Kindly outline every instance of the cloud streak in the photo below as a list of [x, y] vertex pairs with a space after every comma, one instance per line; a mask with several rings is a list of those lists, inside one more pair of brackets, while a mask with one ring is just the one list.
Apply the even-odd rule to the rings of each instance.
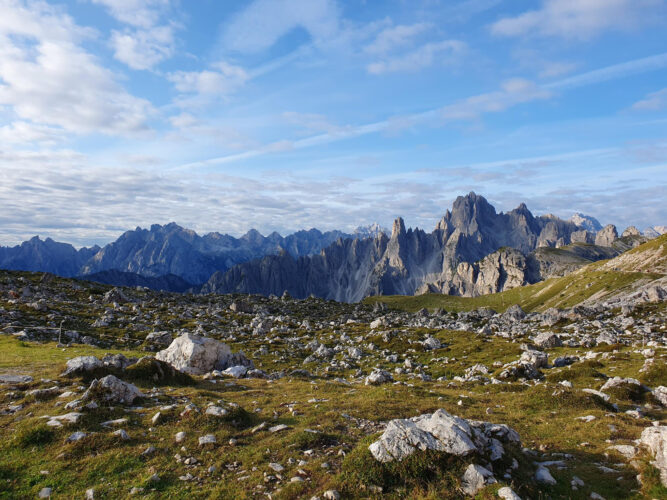
[[578, 40], [588, 40], [607, 30], [630, 30], [655, 21], [660, 18], [660, 11], [664, 12], [664, 0], [543, 0], [541, 9], [527, 11], [517, 16], [500, 19], [491, 26], [492, 34], [509, 37], [530, 36], [552, 36]]

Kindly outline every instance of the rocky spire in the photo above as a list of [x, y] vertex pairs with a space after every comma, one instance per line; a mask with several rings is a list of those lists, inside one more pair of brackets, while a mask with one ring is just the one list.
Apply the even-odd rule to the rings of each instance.
[[614, 241], [618, 239], [618, 233], [616, 228], [613, 224], [609, 224], [596, 234], [595, 245], [610, 247]]
[[393, 225], [391, 238], [394, 239], [400, 236], [405, 234], [406, 231], [403, 218], [399, 217], [394, 221]]

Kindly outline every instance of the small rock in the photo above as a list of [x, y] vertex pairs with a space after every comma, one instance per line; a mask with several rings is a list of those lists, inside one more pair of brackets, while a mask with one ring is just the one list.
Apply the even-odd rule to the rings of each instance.
[[216, 444], [217, 442], [216, 436], [212, 434], [210, 434], [203, 436], [199, 437], [199, 446], [203, 446], [209, 444]]

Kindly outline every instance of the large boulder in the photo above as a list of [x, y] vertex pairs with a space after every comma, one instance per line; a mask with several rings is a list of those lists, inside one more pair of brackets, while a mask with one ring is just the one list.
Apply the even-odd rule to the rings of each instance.
[[646, 447], [650, 452], [654, 458], [653, 464], [660, 472], [661, 481], [663, 486], [667, 487], [667, 426], [660, 426], [656, 427], [647, 427], [642, 433], [640, 439], [640, 444]]
[[549, 348], [558, 347], [562, 346], [562, 342], [560, 338], [557, 334], [550, 332], [541, 332], [534, 338], [534, 342], [538, 347], [543, 348]]
[[537, 369], [542, 368], [546, 368], [548, 365], [548, 354], [534, 349], [527, 349], [521, 354], [520, 361], [532, 364]]
[[366, 377], [365, 381], [365, 385], [378, 385], [386, 383], [393, 382], [393, 378], [391, 374], [385, 370], [375, 369]]
[[229, 346], [214, 339], [190, 333], [186, 333], [177, 338], [165, 349], [156, 353], [156, 359], [166, 362], [180, 371], [193, 375], [202, 375], [215, 369], [224, 370], [231, 366], [241, 365], [250, 367], [254, 367], [251, 361], [246, 358], [242, 353], [233, 354]]
[[94, 356], [78, 356], [67, 361], [66, 365], [66, 369], [62, 374], [62, 376], [78, 376], [90, 374], [104, 367], [103, 362]]
[[81, 399], [84, 401], [95, 400], [107, 403], [122, 404], [132, 404], [136, 398], [144, 398], [144, 394], [134, 385], [123, 381], [113, 375], [109, 375], [100, 379], [93, 380]]
[[523, 310], [520, 305], [515, 304], [507, 308], [507, 310], [503, 313], [502, 318], [512, 321], [520, 321], [526, 317], [526, 313]]
[[382, 462], [401, 461], [418, 450], [434, 450], [457, 456], [466, 456], [472, 453], [484, 454], [492, 461], [501, 458], [504, 454], [503, 443], [520, 443], [519, 435], [513, 430], [505, 425], [493, 424], [487, 422], [469, 421], [450, 414], [445, 409], [440, 409], [432, 414], [426, 414], [409, 419], [399, 419], [390, 421], [381, 437], [369, 446], [369, 450], [376, 460]]
[[131, 301], [124, 293], [120, 288], [115, 287], [104, 294], [103, 298], [105, 303], [110, 303], [114, 302], [119, 303], [126, 303]]

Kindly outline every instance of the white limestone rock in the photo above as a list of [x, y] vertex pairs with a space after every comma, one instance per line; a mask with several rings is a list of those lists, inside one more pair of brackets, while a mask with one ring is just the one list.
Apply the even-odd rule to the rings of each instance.
[[535, 345], [542, 348], [549, 348], [558, 347], [562, 346], [562, 342], [560, 338], [557, 334], [550, 332], [542, 332], [536, 336], [534, 340]]
[[654, 459], [652, 463], [660, 472], [661, 481], [663, 486], [667, 487], [667, 426], [660, 426], [656, 427], [647, 427], [642, 433], [640, 439], [640, 444], [646, 447], [650, 452]]
[[166, 362], [180, 371], [193, 375], [202, 375], [215, 369], [223, 370], [231, 366], [241, 365], [253, 367], [252, 363], [241, 354], [232, 354], [231, 349], [225, 344], [213, 339], [190, 333], [186, 333], [175, 339], [168, 348], [157, 353], [156, 359]]
[[661, 405], [667, 407], [667, 387], [663, 386], [657, 386], [652, 392], [654, 397], [659, 401]]
[[143, 393], [134, 385], [123, 381], [112, 375], [109, 375], [98, 380], [93, 380], [82, 398], [83, 401], [94, 400], [100, 400], [107, 403], [128, 404], [132, 404], [135, 399], [145, 397]]
[[400, 461], [411, 455], [417, 450], [425, 451], [430, 450], [444, 451], [444, 445], [441, 443], [431, 434], [418, 428], [414, 421], [403, 419], [391, 420], [380, 439], [369, 446], [369, 450], [376, 460], [383, 462], [390, 462], [396, 460]]
[[73, 376], [87, 374], [103, 367], [104, 366], [101, 360], [94, 356], [78, 356], [67, 361], [66, 365], [66, 369], [62, 374], [62, 376]]
[[490, 457], [492, 461], [501, 458], [504, 454], [503, 443], [520, 443], [519, 435], [508, 426], [478, 421], [469, 421], [450, 414], [442, 408], [431, 414], [426, 414], [409, 419], [399, 419], [390, 421], [381, 437], [369, 446], [369, 450], [378, 461], [385, 462], [404, 459], [418, 450], [435, 450], [457, 456], [466, 456], [472, 453], [483, 453]]
[[521, 498], [509, 487], [502, 487], [497, 491], [497, 495], [501, 498], [505, 500], [521, 500]]
[[375, 370], [365, 378], [365, 385], [378, 385], [390, 382], [393, 382], [393, 378], [391, 374], [384, 370]]
[[492, 472], [481, 466], [476, 464], [470, 464], [466, 470], [462, 478], [461, 485], [463, 491], [466, 495], [473, 496], [479, 491], [489, 484], [493, 484], [497, 482]]

